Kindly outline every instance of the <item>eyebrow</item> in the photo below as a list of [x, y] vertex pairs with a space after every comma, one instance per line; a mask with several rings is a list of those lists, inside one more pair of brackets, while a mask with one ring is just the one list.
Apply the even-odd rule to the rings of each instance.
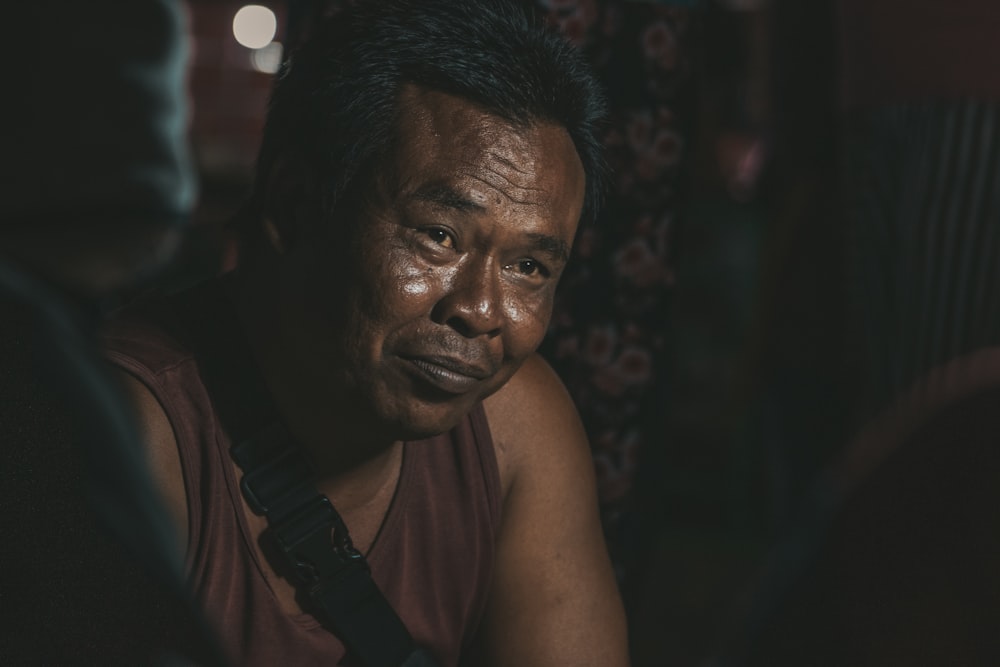
[[569, 245], [564, 241], [555, 237], [543, 234], [533, 233], [529, 233], [528, 237], [531, 243], [532, 248], [548, 254], [558, 260], [564, 262], [568, 262], [570, 251]]

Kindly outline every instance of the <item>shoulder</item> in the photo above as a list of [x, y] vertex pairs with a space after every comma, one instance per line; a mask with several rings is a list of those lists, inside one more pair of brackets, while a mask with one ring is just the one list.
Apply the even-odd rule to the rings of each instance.
[[100, 342], [105, 355], [113, 364], [122, 368], [131, 374], [143, 376], [158, 375], [167, 370], [192, 359], [193, 355], [177, 329], [166, 302], [162, 299], [127, 307], [113, 314], [102, 326]]
[[527, 361], [506, 386], [484, 402], [494, 439], [504, 496], [491, 591], [476, 649], [480, 658], [475, 664], [527, 667], [562, 664], [624, 667], [628, 662], [624, 614], [600, 525], [593, 464], [588, 441], [571, 398], [553, 370], [537, 355]]
[[165, 503], [182, 549], [187, 548], [188, 530], [187, 501], [181, 460], [174, 424], [168, 416], [163, 404], [163, 394], [152, 377], [140, 370], [138, 363], [130, 365], [122, 363], [116, 377], [119, 387], [132, 409], [139, 432], [141, 448], [145, 456], [147, 466], [157, 490]]
[[542, 357], [536, 354], [529, 358], [507, 384], [483, 403], [493, 439], [505, 498], [513, 480], [525, 470], [568, 463], [568, 459], [590, 462], [589, 448], [577, 411], [567, 390], [557, 375]]
[[189, 423], [208, 403], [198, 401], [200, 384], [192, 380], [197, 374], [197, 361], [181, 330], [168, 302], [162, 298], [128, 307], [113, 314], [102, 326], [101, 343], [104, 355], [115, 370], [120, 387], [131, 406], [139, 427], [142, 447], [155, 485], [164, 500], [182, 547], [186, 549], [188, 538], [188, 509], [180, 451], [178, 447], [178, 432], [195, 427]]

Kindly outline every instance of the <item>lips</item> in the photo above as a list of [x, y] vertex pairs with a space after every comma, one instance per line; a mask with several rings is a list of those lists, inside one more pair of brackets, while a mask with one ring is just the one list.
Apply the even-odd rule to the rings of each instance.
[[487, 379], [493, 375], [493, 371], [483, 367], [469, 364], [453, 357], [433, 356], [406, 356], [402, 357], [417, 378], [429, 384], [443, 392], [451, 394], [462, 394], [474, 388], [482, 381]]

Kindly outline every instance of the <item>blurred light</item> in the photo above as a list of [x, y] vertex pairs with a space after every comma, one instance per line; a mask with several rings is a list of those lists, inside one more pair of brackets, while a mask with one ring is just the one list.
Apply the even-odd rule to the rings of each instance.
[[260, 5], [247, 5], [238, 10], [233, 19], [233, 33], [236, 40], [243, 46], [253, 49], [259, 49], [268, 45], [272, 40], [276, 32], [277, 22], [274, 12], [268, 8]]
[[269, 74], [276, 74], [281, 64], [283, 49], [283, 45], [279, 42], [273, 41], [263, 47], [255, 49], [250, 53], [252, 67], [257, 71]]

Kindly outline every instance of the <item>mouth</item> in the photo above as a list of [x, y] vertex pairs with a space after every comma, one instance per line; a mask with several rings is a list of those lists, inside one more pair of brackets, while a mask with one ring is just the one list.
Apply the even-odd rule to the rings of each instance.
[[488, 370], [451, 357], [429, 356], [425, 357], [402, 357], [418, 378], [428, 383], [444, 393], [456, 395], [466, 393], [494, 374]]

